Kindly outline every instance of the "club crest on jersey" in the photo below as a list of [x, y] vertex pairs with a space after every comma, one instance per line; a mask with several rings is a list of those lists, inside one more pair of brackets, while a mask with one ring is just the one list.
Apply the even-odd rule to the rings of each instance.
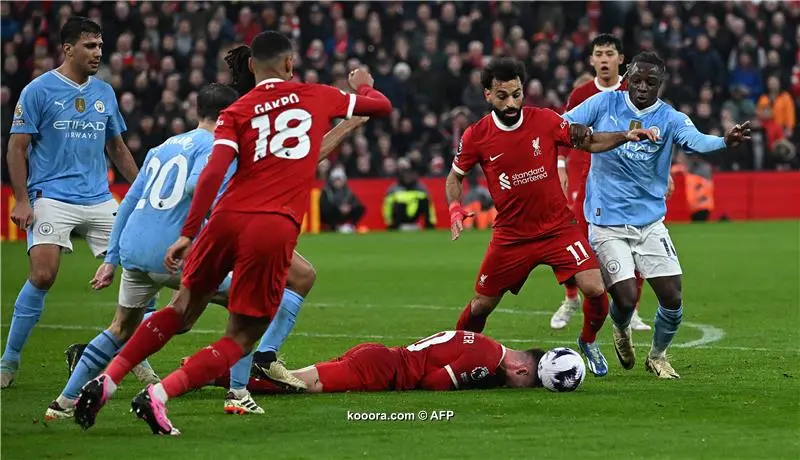
[[79, 112], [82, 113], [84, 112], [86, 108], [85, 99], [79, 97], [75, 99], [74, 104], [75, 109]]
[[642, 128], [642, 122], [638, 120], [631, 120], [630, 124], [629, 125], [629, 130], [640, 129]]
[[532, 146], [534, 150], [534, 156], [540, 156], [541, 154], [540, 140], [539, 136], [532, 141]]
[[23, 110], [22, 105], [18, 103], [15, 107], [14, 114], [17, 117], [21, 117], [23, 114]]
[[103, 102], [99, 100], [98, 100], [94, 103], [94, 107], [96, 111], [100, 113], [104, 113], [105, 111], [105, 107]]
[[654, 133], [656, 137], [660, 137], [660, 130], [657, 126], [653, 126], [648, 129], [650, 130]]

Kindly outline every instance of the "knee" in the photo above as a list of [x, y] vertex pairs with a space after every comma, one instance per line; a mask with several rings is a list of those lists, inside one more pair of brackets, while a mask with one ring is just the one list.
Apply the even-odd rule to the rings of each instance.
[[676, 310], [680, 308], [682, 304], [682, 296], [680, 290], [671, 290], [671, 291], [662, 296], [659, 300], [660, 305], [667, 309], [672, 310]]
[[30, 282], [37, 288], [43, 290], [49, 290], [55, 281], [57, 273], [57, 269], [50, 267], [35, 267], [31, 269], [30, 276]]
[[627, 283], [631, 286], [623, 285], [625, 286], [616, 286], [615, 284], [612, 294], [612, 298], [617, 308], [624, 310], [632, 310], [636, 307], [637, 297], [637, 292], [635, 283]]
[[293, 270], [292, 276], [287, 281], [286, 287], [294, 291], [305, 298], [311, 291], [316, 280], [317, 275], [314, 266], [309, 263], [298, 264], [297, 270]]
[[108, 330], [121, 342], [126, 342], [134, 333], [142, 321], [144, 314], [144, 310], [124, 308], [118, 306], [118, 310]]
[[590, 298], [594, 297], [598, 297], [605, 294], [606, 290], [604, 285], [602, 281], [594, 282], [587, 284], [589, 285], [582, 286], [581, 290], [585, 296]]

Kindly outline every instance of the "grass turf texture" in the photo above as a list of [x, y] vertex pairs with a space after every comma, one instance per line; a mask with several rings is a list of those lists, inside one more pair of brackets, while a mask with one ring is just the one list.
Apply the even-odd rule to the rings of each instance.
[[[614, 357], [609, 322], [599, 336], [611, 370], [603, 380], [589, 375], [578, 392], [560, 395], [541, 390], [499, 390], [442, 393], [420, 392], [363, 394], [257, 396], [267, 415], [238, 417], [222, 414], [224, 390], [207, 388], [170, 402], [170, 417], [184, 433], [179, 439], [157, 438], [128, 411], [130, 399], [142, 387], [130, 375], [92, 429], [84, 433], [71, 421], [43, 424], [43, 412], [65, 383], [64, 349], [71, 343], [87, 341], [112, 318], [118, 284], [97, 294], [87, 285], [97, 266], [83, 243], [77, 243], [75, 253], [63, 259], [57, 282], [47, 298], [46, 309], [23, 354], [22, 368], [12, 389], [2, 391], [2, 459], [111, 458], [524, 458], [796, 458], [800, 457], [800, 369], [797, 342], [800, 335], [800, 222], [671, 225], [671, 232], [684, 269], [685, 321], [724, 330], [723, 338], [704, 347], [671, 349], [672, 362], [683, 380], [661, 382], [643, 369], [651, 333], [635, 332], [638, 362], [633, 371], [623, 371]], [[412, 234], [324, 235], [302, 237], [299, 248], [317, 267], [318, 280], [283, 351], [291, 368], [331, 358], [360, 342], [381, 341], [390, 345], [401, 345], [452, 327], [469, 296], [490, 233], [469, 232], [453, 243], [446, 232]], [[564, 331], [551, 331], [548, 319], [564, 295], [548, 268], [536, 269], [519, 297], [508, 296], [488, 322], [487, 334], [513, 347], [565, 345], [574, 348], [581, 321], [578, 315]], [[225, 310], [211, 306], [195, 328], [199, 331], [178, 337], [150, 361], [163, 378], [183, 357], [217, 339], [224, 326]], [[2, 338], [4, 344], [15, 298], [28, 272], [24, 245], [2, 244]], [[451, 410], [456, 416], [448, 421], [346, 421], [347, 412], [409, 412]], [[657, 303], [646, 287], [641, 315], [651, 324]], [[682, 327], [675, 343], [697, 341], [703, 334], [697, 327]], [[165, 304], [170, 294], [163, 292], [159, 305]]]

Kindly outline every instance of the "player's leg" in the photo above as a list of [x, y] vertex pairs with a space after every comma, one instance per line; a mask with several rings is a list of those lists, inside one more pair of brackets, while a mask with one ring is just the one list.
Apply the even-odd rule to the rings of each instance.
[[612, 300], [608, 310], [611, 320], [615, 351], [620, 362], [625, 369], [631, 369], [635, 363], [635, 352], [632, 341], [630, 324], [636, 302], [635, 264], [630, 241], [636, 236], [630, 233], [635, 231], [623, 227], [601, 227], [592, 225], [590, 231], [591, 243], [599, 262], [605, 286]]
[[510, 245], [498, 245], [493, 240], [489, 245], [477, 278], [475, 288], [476, 294], [466, 305], [459, 318], [456, 326], [456, 330], [466, 330], [474, 332], [482, 332], [485, 327], [488, 317], [498, 304], [507, 290], [517, 294], [525, 282], [533, 266], [530, 259], [529, 249], [530, 243], [522, 243]]
[[644, 278], [636, 271], [636, 285], [637, 291], [636, 306], [633, 315], [631, 319], [631, 326], [632, 330], [637, 331], [650, 331], [651, 327], [645, 323], [641, 317], [639, 312], [640, 308], [640, 304], [644, 282], [645, 282]]
[[15, 302], [13, 315], [4, 352], [0, 364], [0, 388], [7, 388], [14, 380], [19, 366], [21, 354], [31, 332], [41, 316], [44, 308], [45, 297], [55, 281], [60, 263], [61, 251], [72, 252], [70, 233], [75, 226], [81, 223], [80, 207], [41, 197], [33, 202], [34, 220], [27, 230], [29, 263], [29, 276], [19, 293]]
[[679, 377], [667, 359], [666, 352], [678, 330], [683, 316], [681, 267], [675, 250], [667, 229], [660, 221], [643, 229], [641, 238], [634, 248], [634, 256], [640, 273], [647, 279], [658, 299], [659, 305], [655, 319], [653, 341], [646, 363], [646, 368], [661, 378], [672, 379]]

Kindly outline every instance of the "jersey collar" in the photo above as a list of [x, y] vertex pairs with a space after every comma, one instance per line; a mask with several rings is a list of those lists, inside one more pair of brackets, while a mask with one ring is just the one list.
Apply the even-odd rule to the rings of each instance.
[[257, 86], [259, 86], [263, 84], [276, 83], [281, 83], [285, 82], [285, 81], [279, 78], [268, 78], [264, 80], [263, 80], [256, 85]]
[[618, 76], [618, 80], [616, 84], [610, 87], [605, 87], [601, 86], [598, 77], [594, 77], [594, 83], [597, 89], [602, 92], [609, 92], [617, 90], [621, 85], [623, 80], [621, 76]]
[[653, 112], [658, 109], [662, 105], [662, 101], [658, 98], [653, 105], [641, 110], [636, 107], [630, 99], [629, 92], [625, 91], [625, 102], [628, 107], [636, 116], [641, 117], [648, 114]]
[[523, 122], [523, 118], [524, 112], [522, 107], [520, 107], [520, 117], [518, 121], [514, 125], [510, 126], [504, 125], [500, 119], [499, 119], [494, 111], [491, 111], [491, 116], [493, 121], [497, 128], [503, 131], [513, 131], [520, 127]]
[[60, 73], [58, 70], [55, 69], [50, 72], [62, 81], [75, 89], [82, 90], [86, 88], [91, 82], [93, 78], [92, 75], [88, 77], [87, 81], [82, 84], [78, 84], [66, 76]]

